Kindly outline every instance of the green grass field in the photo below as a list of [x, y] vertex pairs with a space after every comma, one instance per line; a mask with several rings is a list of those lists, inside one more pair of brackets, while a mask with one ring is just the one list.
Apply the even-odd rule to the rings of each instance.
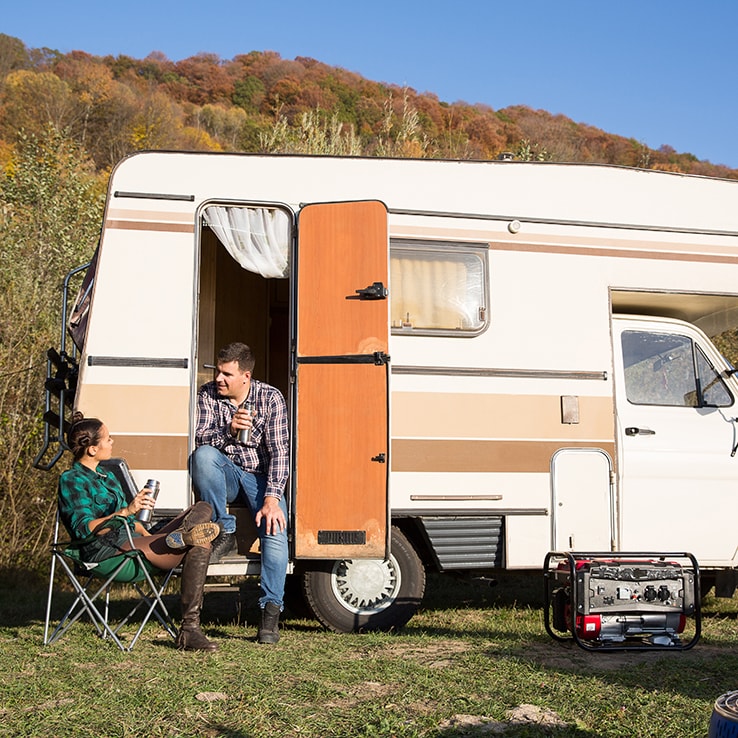
[[[219, 642], [221, 650], [212, 655], [177, 652], [158, 625], [149, 623], [134, 651], [126, 654], [96, 636], [88, 622], [79, 622], [61, 641], [49, 647], [42, 646], [45, 591], [18, 587], [0, 590], [0, 736], [178, 736], [238, 738], [360, 736], [556, 736], [616, 738], [642, 736], [706, 738], [715, 698], [738, 687], [738, 598], [720, 601], [709, 595], [704, 602], [702, 639], [688, 652], [594, 653], [552, 640], [544, 629], [542, 603], [543, 575], [504, 575], [496, 587], [431, 575], [425, 605], [401, 633], [337, 634], [324, 631], [317, 622], [285, 614], [282, 638], [277, 646], [261, 646], [254, 642], [258, 615], [256, 583], [248, 582], [237, 591], [207, 593], [203, 615], [205, 633]], [[174, 612], [178, 612], [176, 593], [170, 597]]]

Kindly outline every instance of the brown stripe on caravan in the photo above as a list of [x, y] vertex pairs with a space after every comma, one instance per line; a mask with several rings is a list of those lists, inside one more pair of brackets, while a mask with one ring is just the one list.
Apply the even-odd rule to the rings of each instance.
[[193, 223], [182, 224], [158, 222], [140, 221], [108, 220], [105, 224], [106, 228], [142, 231], [173, 232], [180, 233], [194, 233], [195, 228]]
[[189, 451], [188, 436], [136, 436], [116, 435], [114, 439], [113, 456], [124, 458], [130, 467], [136, 469], [186, 470]]
[[[668, 248], [647, 250], [643, 249], [590, 247], [543, 244], [507, 244], [489, 243], [490, 250], [498, 250], [523, 252], [567, 254], [624, 258], [717, 263], [738, 263], [738, 255], [726, 255], [715, 253], [696, 253], [692, 251], [675, 250], [674, 244], [668, 244]], [[715, 251], [724, 251], [716, 248]]]
[[549, 473], [551, 460], [555, 452], [565, 448], [599, 448], [614, 458], [614, 443], [595, 444], [583, 442], [549, 441], [516, 441], [494, 440], [487, 441], [421, 440], [394, 439], [391, 446], [391, 471], [396, 472], [423, 472], [440, 473], [444, 472], [499, 473]]
[[98, 384], [83, 384], [78, 393], [78, 408], [88, 417], [97, 417], [105, 422], [113, 436], [123, 433], [139, 433], [145, 425], [147, 433], [167, 435], [188, 435], [190, 426], [190, 388], [185, 386], [116, 385]]
[[[611, 396], [579, 396], [575, 398], [579, 412], [579, 423], [564, 423], [562, 419], [562, 398], [557, 395], [523, 395], [392, 392], [392, 432], [394, 437], [420, 437], [439, 434], [446, 438], [474, 438], [561, 439], [584, 440], [597, 444], [611, 442], [614, 437], [613, 400]], [[440, 429], [438, 419], [443, 419]], [[437, 429], [433, 434], [427, 429]]]

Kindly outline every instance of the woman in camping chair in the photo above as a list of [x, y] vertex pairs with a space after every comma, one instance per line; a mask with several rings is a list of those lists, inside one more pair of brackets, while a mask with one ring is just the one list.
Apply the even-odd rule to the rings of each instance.
[[207, 639], [200, 629], [200, 611], [211, 550], [211, 542], [220, 532], [219, 526], [211, 522], [212, 510], [209, 504], [200, 501], [164, 525], [155, 533], [151, 533], [134, 517], [141, 509], [153, 509], [154, 501], [144, 488], [128, 503], [121, 486], [113, 472], [98, 466], [100, 462], [111, 458], [113, 442], [108, 429], [102, 421], [76, 413], [66, 438], [75, 460], [72, 467], [61, 475], [59, 485], [59, 511], [62, 522], [73, 540], [82, 540], [96, 534], [81, 550], [83, 560], [91, 562], [102, 561], [131, 548], [125, 527], [106, 527], [105, 523], [116, 516], [123, 517], [132, 534], [134, 547], [142, 552], [151, 569], [170, 570], [182, 564], [181, 585], [182, 624], [176, 640], [178, 649], [197, 651], [215, 651], [219, 646]]

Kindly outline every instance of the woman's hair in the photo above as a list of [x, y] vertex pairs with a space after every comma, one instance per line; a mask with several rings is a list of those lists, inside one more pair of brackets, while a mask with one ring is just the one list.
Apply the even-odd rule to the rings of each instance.
[[76, 462], [80, 460], [84, 455], [87, 448], [97, 445], [101, 439], [100, 432], [103, 425], [102, 421], [96, 418], [85, 418], [80, 412], [75, 412], [72, 419], [72, 424], [67, 433], [67, 442]]

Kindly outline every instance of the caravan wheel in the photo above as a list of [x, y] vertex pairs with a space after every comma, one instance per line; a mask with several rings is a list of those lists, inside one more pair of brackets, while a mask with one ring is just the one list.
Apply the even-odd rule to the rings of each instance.
[[337, 632], [356, 632], [370, 630], [393, 630], [404, 626], [417, 610], [422, 600], [425, 587], [425, 571], [417, 554], [403, 533], [393, 526], [390, 560], [347, 560], [325, 563], [321, 567], [305, 572], [303, 581], [306, 598], [317, 619], [328, 628]]

